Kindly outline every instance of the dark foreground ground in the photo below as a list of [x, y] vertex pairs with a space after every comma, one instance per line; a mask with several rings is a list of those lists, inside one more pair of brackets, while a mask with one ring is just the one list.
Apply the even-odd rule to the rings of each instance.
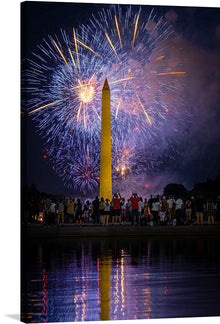
[[200, 236], [220, 236], [220, 223], [214, 224], [196, 224], [180, 226], [174, 226], [170, 225], [164, 226], [157, 226], [153, 227], [147, 226], [142, 226], [132, 225], [124, 223], [120, 225], [118, 224], [114, 225], [110, 224], [108, 226], [88, 224], [71, 224], [57, 225], [49, 227], [46, 227], [41, 224], [22, 225], [21, 230], [21, 235], [25, 237], [54, 237], [70, 236], [74, 237], [81, 236], [130, 236], [139, 235], [148, 237], [153, 236]]

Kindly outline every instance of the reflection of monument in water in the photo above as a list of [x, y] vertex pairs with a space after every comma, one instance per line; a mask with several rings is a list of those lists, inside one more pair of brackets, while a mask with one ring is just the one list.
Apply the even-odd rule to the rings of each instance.
[[109, 256], [105, 256], [100, 259], [100, 320], [111, 320], [110, 315], [111, 289], [111, 257]]
[[112, 196], [112, 176], [111, 153], [111, 118], [110, 95], [110, 89], [106, 78], [105, 81], [102, 92], [102, 103], [101, 126], [101, 146], [100, 169], [100, 198], [109, 199], [111, 202]]

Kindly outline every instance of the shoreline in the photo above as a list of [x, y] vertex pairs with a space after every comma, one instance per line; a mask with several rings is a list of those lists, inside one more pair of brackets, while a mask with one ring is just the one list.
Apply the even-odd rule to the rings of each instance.
[[178, 236], [184, 237], [194, 237], [201, 236], [205, 237], [210, 236], [216, 236], [220, 237], [220, 223], [215, 224], [198, 224], [175, 226], [170, 225], [164, 226], [157, 226], [153, 227], [147, 226], [141, 226], [126, 224], [121, 225], [117, 224], [114, 225], [110, 224], [106, 226], [93, 224], [73, 224], [55, 225], [50, 227], [46, 227], [41, 224], [37, 224], [21, 225], [21, 238], [41, 238], [45, 237], [48, 238], [55, 237], [59, 238], [64, 237], [76, 237], [119, 236], [145, 236], [146, 238], [151, 237], [157, 236], [166, 238]]

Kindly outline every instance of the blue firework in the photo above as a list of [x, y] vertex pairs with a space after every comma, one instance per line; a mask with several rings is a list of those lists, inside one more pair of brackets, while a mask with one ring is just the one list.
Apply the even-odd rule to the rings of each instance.
[[157, 17], [153, 10], [149, 11], [147, 7], [141, 7], [137, 10], [129, 6], [116, 6], [110, 10], [101, 10], [96, 16], [92, 15], [88, 26], [80, 25], [68, 35], [63, 29], [58, 36], [48, 36], [37, 49], [29, 63], [28, 71], [24, 71], [25, 81], [25, 90], [28, 94], [29, 99], [26, 108], [29, 114], [37, 122], [38, 131], [45, 141], [45, 148], [49, 148], [48, 156], [55, 171], [63, 180], [66, 185], [72, 188], [90, 191], [98, 187], [99, 175], [101, 111], [101, 97], [103, 84], [107, 76], [111, 92], [112, 148], [113, 178], [117, 185], [124, 181], [126, 177], [147, 172], [151, 173], [158, 169], [163, 163], [164, 158], [173, 158], [181, 136], [184, 136], [186, 124], [184, 101], [183, 95], [185, 76], [183, 61], [173, 30], [163, 17]]

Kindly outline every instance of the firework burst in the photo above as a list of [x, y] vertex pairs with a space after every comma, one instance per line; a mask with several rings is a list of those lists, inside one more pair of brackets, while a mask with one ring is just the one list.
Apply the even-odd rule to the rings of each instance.
[[164, 156], [174, 156], [171, 147], [178, 145], [179, 138], [176, 132], [177, 128], [184, 136], [185, 126], [183, 94], [185, 75], [181, 53], [176, 47], [175, 36], [170, 25], [161, 17], [157, 17], [153, 10], [149, 11], [147, 7], [141, 7], [136, 11], [130, 6], [116, 6], [110, 10], [101, 10], [96, 16], [92, 15], [88, 26], [81, 25], [73, 29], [69, 36], [63, 29], [60, 36], [48, 37], [38, 47], [37, 53], [33, 53], [34, 59], [29, 61], [28, 70], [24, 71], [25, 81], [25, 90], [28, 94], [29, 99], [25, 107], [29, 115], [37, 122], [40, 135], [45, 139], [45, 148], [49, 148], [48, 156], [54, 169], [68, 187], [83, 190], [91, 191], [98, 187], [99, 179], [101, 108], [101, 94], [104, 81], [107, 76], [111, 92], [111, 103], [113, 174], [114, 185], [120, 188], [120, 184], [133, 175], [155, 171], [162, 163]]

